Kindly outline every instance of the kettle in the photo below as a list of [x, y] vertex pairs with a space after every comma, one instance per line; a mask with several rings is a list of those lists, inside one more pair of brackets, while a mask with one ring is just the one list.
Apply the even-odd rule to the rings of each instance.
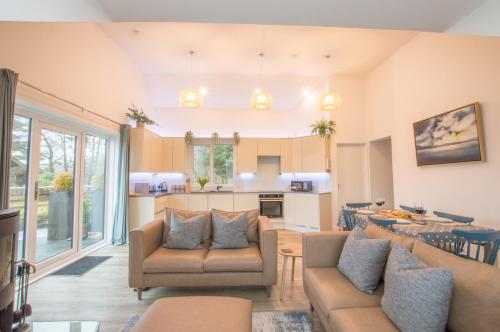
[[158, 186], [157, 186], [160, 191], [168, 191], [168, 184], [165, 182], [160, 183]]

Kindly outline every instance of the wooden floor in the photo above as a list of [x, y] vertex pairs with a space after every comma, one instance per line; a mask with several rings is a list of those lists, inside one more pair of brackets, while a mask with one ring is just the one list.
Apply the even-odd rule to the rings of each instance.
[[[264, 288], [232, 288], [178, 289], [156, 288], [143, 292], [143, 301], [138, 301], [135, 293], [128, 286], [128, 247], [117, 247], [109, 246], [97, 251], [92, 255], [109, 255], [113, 257], [98, 266], [81, 277], [53, 276], [46, 277], [32, 284], [29, 291], [29, 301], [33, 308], [33, 314], [30, 319], [40, 321], [69, 320], [96, 320], [101, 322], [99, 332], [120, 331], [131, 315], [143, 313], [156, 298], [170, 296], [211, 295], [232, 296], [245, 298], [253, 300], [253, 311], [284, 311], [309, 310], [309, 302], [303, 290], [302, 283], [302, 260], [297, 258], [295, 281], [290, 281], [291, 263], [288, 264], [287, 278], [284, 301], [279, 300], [279, 283], [283, 261], [283, 257], [279, 254], [278, 269], [278, 284], [274, 286], [272, 296], [268, 298]], [[287, 230], [278, 230], [278, 237], [279, 246], [284, 246], [288, 243], [301, 244], [301, 233]], [[317, 317], [313, 314], [313, 322], [316, 331], [323, 331]]]

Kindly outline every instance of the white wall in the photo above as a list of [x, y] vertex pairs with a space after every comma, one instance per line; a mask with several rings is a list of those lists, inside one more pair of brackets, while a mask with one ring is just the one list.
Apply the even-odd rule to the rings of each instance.
[[394, 208], [394, 194], [392, 158], [392, 148], [391, 139], [384, 139], [378, 141], [370, 142], [368, 147], [369, 151], [369, 168], [370, 190], [371, 201], [375, 203], [378, 198], [384, 198], [385, 202], [382, 208], [389, 209]]
[[490, 0], [462, 19], [447, 30], [448, 33], [494, 36], [500, 36], [500, 1], [496, 0]]
[[2, 67], [9, 68], [19, 73], [19, 79], [30, 83], [54, 94], [67, 99], [91, 110], [120, 122], [127, 122], [124, 114], [132, 102], [150, 110], [149, 102], [142, 76], [136, 69], [124, 53], [96, 24], [88, 23], [61, 24], [55, 23], [5, 23], [0, 23], [0, 39], [3, 45], [0, 54], [0, 63]]
[[[392, 136], [392, 143], [394, 180], [396, 204], [413, 204], [417, 201], [423, 201], [427, 209], [431, 211], [437, 209], [475, 217], [478, 224], [500, 229], [500, 205], [497, 200], [500, 195], [500, 151], [498, 126], [500, 122], [500, 38], [476, 37], [422, 33], [412, 40], [377, 68], [367, 77], [366, 88], [367, 124], [368, 140]], [[466, 163], [435, 166], [417, 167], [412, 124], [417, 121], [475, 101], [482, 105], [486, 145], [487, 163]]]

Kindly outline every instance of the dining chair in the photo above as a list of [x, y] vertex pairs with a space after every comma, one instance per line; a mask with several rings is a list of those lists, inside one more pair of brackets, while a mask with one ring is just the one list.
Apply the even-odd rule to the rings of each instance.
[[359, 203], [346, 203], [346, 206], [350, 209], [354, 209], [352, 210], [367, 208], [365, 209], [370, 209], [372, 204], [371, 202], [361, 202]]
[[[405, 211], [412, 213], [417, 214], [416, 209], [413, 207], [408, 206], [404, 205], [400, 205], [400, 208]], [[427, 210], [424, 210], [423, 212], [424, 216], [427, 212]]]
[[388, 219], [375, 217], [370, 215], [369, 217], [368, 215], [369, 221], [381, 227], [385, 228], [389, 230], [393, 230], [393, 225], [397, 223], [397, 221], [392, 219]]
[[345, 223], [347, 230], [353, 230], [356, 225], [355, 215], [356, 211], [355, 210], [351, 210], [343, 209], [342, 211]]
[[474, 218], [470, 217], [463, 216], [451, 214], [449, 213], [437, 211], [432, 212], [437, 216], [443, 218], [452, 220], [456, 222], [459, 222], [467, 224], [471, 224], [474, 220]]
[[[455, 245], [455, 254], [458, 256], [479, 261], [481, 256], [481, 247], [484, 247], [483, 252], [483, 263], [494, 265], [497, 257], [500, 246], [500, 231], [467, 230], [459, 229], [455, 229], [451, 232], [456, 236]], [[471, 245], [477, 245], [477, 250], [475, 255], [471, 255]], [[464, 244], [467, 244], [467, 250], [465, 254], [461, 253], [463, 252]]]

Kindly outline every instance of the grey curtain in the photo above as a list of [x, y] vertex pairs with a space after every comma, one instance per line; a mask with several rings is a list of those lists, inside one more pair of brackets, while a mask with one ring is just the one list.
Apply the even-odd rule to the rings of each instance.
[[128, 125], [121, 125], [120, 130], [119, 156], [118, 171], [117, 200], [114, 215], [113, 229], [112, 244], [117, 245], [123, 245], [127, 243], [128, 239], [128, 206], [129, 184], [129, 160], [130, 138], [130, 131], [131, 127]]
[[8, 69], [0, 69], [0, 210], [8, 208], [9, 192], [9, 177], [11, 156], [12, 134], [14, 118], [16, 88], [17, 84], [18, 74]]

